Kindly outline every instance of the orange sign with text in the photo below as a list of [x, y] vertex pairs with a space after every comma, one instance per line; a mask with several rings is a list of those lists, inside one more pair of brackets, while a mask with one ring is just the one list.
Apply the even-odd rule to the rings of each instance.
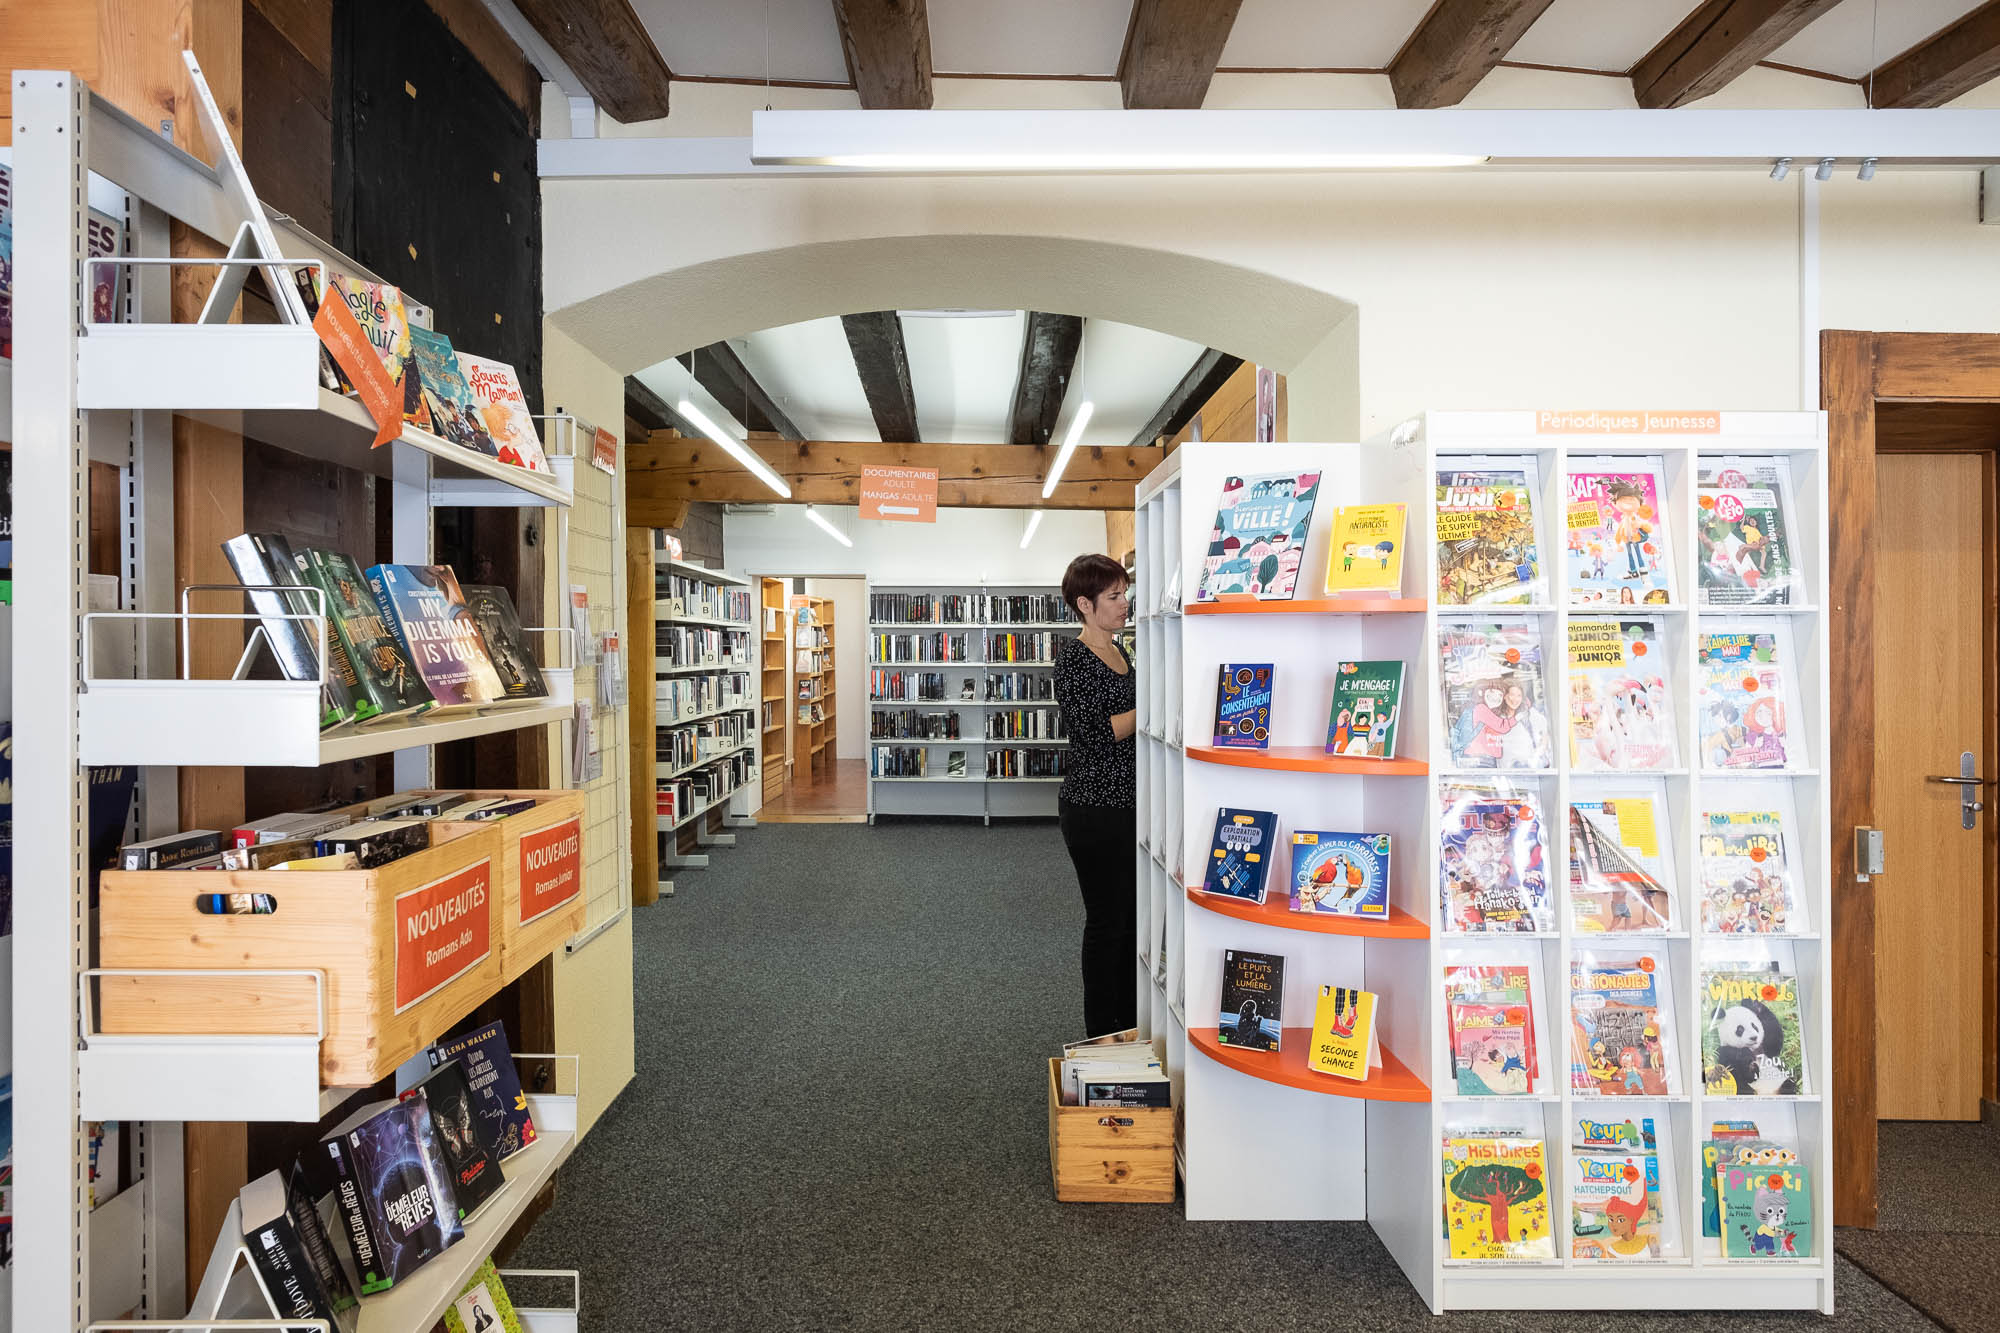
[[859, 494], [859, 518], [918, 523], [935, 523], [939, 474], [936, 468], [924, 468], [864, 465], [861, 471]]
[[374, 448], [400, 437], [403, 428], [402, 395], [396, 382], [391, 379], [379, 355], [337, 289], [330, 284], [312, 323], [316, 333], [351, 384], [377, 426]]
[[1712, 410], [1674, 411], [1646, 410], [1614, 410], [1559, 411], [1543, 409], [1536, 412], [1536, 434], [1720, 434], [1720, 411]]
[[485, 959], [491, 951], [491, 860], [482, 860], [445, 877], [397, 896], [394, 914], [395, 1013], [400, 1013], [448, 984]]
[[579, 819], [573, 818], [538, 831], [524, 834], [520, 840], [519, 925], [525, 925], [574, 898], [580, 889], [581, 840]]

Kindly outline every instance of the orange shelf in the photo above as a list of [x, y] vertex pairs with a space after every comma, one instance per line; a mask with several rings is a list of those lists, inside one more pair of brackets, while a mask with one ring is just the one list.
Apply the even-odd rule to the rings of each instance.
[[1208, 893], [1194, 886], [1186, 886], [1187, 899], [1212, 912], [1256, 923], [1307, 932], [1366, 938], [1417, 940], [1429, 938], [1428, 924], [1391, 904], [1388, 919], [1368, 919], [1334, 914], [1293, 912], [1289, 907], [1287, 895], [1272, 891], [1263, 904], [1225, 895]]
[[1255, 749], [1188, 745], [1184, 751], [1189, 758], [1215, 764], [1282, 771], [1373, 776], [1422, 776], [1430, 772], [1425, 761], [1399, 758], [1370, 759], [1326, 754], [1320, 748], [1308, 746], [1275, 746], [1260, 750]]
[[1183, 615], [1348, 614], [1422, 614], [1428, 607], [1423, 599], [1384, 597], [1349, 597], [1298, 600], [1236, 601], [1197, 602], [1183, 607]]
[[1313, 1071], [1306, 1062], [1311, 1042], [1311, 1028], [1285, 1028], [1280, 1052], [1248, 1051], [1220, 1044], [1216, 1027], [1189, 1028], [1189, 1040], [1212, 1059], [1243, 1074], [1269, 1082], [1335, 1096], [1410, 1103], [1428, 1103], [1431, 1099], [1430, 1088], [1386, 1047], [1381, 1050], [1382, 1066], [1365, 1081], [1356, 1082]]

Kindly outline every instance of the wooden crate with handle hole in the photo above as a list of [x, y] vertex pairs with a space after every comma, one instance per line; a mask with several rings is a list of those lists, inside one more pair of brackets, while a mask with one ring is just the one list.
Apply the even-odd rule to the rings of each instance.
[[1049, 1134], [1050, 1163], [1056, 1198], [1064, 1202], [1172, 1203], [1175, 1197], [1174, 1109], [1063, 1106], [1059, 1095], [1060, 1058], [1050, 1058], [1048, 1072]]

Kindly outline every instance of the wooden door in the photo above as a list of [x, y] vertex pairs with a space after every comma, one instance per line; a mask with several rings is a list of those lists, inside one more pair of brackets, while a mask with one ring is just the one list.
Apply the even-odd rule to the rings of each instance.
[[[1987, 995], [1994, 809], [1979, 813], [1971, 830], [1963, 828], [1960, 789], [1931, 779], [1959, 775], [1961, 753], [1973, 752], [1979, 777], [1992, 778], [1990, 581], [1992, 454], [1974, 453], [1884, 453], [1878, 458], [1875, 582], [1875, 817], [1885, 835], [1886, 873], [1876, 879], [1876, 1036], [1878, 1118], [1974, 1121], [1988, 1077]], [[1991, 786], [1976, 798], [1995, 805]]]

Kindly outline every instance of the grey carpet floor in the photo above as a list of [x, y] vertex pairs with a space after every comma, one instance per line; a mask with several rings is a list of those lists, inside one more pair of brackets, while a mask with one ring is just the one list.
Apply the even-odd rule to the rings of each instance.
[[1983, 1124], [1951, 1122], [1882, 1122], [1879, 1131], [1880, 1170], [1877, 1228], [1871, 1231], [1841, 1229], [1835, 1234], [1838, 1253], [1948, 1329], [1968, 1331], [2000, 1329], [2000, 1276], [1991, 1260], [2000, 1222], [1991, 1202], [2000, 1192], [2000, 1130]]
[[[888, 824], [778, 825], [749, 830], [705, 871], [677, 874], [678, 896], [636, 911], [637, 1075], [563, 1168], [555, 1206], [531, 1229], [512, 1265], [581, 1269], [585, 1328], [600, 1330], [946, 1329], [1351, 1330], [1605, 1330], [1602, 1315], [1486, 1313], [1432, 1319], [1365, 1224], [1186, 1223], [1179, 1206], [1057, 1205], [1048, 1179], [1044, 1061], [1082, 1022], [1076, 959], [1082, 913], [1069, 863], [1054, 825]], [[1926, 1333], [1937, 1325], [1855, 1267], [1840, 1263], [1836, 1316], [1709, 1314], [1618, 1318], [1614, 1327], [1636, 1333], [1808, 1328]]]

